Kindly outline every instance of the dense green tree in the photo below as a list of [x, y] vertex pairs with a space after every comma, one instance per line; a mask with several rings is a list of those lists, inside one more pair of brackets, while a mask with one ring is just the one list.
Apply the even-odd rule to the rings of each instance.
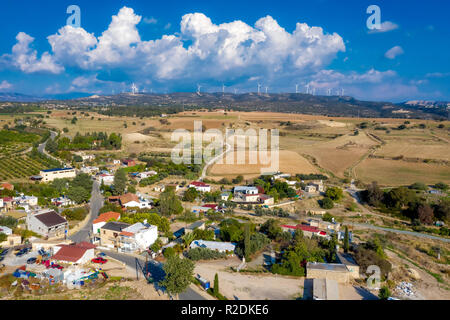
[[384, 286], [380, 289], [379, 294], [379, 298], [382, 300], [387, 300], [391, 295], [391, 293], [388, 287], [386, 286]]
[[270, 217], [260, 228], [260, 232], [267, 234], [267, 236], [271, 239], [275, 239], [278, 235], [282, 233], [282, 229], [279, 224], [279, 221], [275, 219], [271, 218]]
[[117, 170], [114, 176], [114, 180], [113, 184], [114, 186], [114, 190], [115, 194], [119, 194], [120, 195], [124, 193], [125, 191], [126, 186], [127, 182], [127, 176], [126, 172], [122, 169], [118, 169], [120, 170]]
[[199, 196], [199, 192], [194, 188], [188, 188], [184, 194], [183, 197], [183, 201], [192, 202], [194, 202], [197, 197]]
[[214, 285], [213, 290], [214, 296], [216, 296], [217, 297], [219, 293], [219, 280], [217, 272], [215, 275], [214, 281]]
[[321, 200], [320, 204], [322, 208], [327, 209], [332, 209], [334, 207], [334, 203], [333, 202], [330, 198], [326, 197], [325, 198]]
[[177, 295], [184, 291], [189, 286], [193, 279], [193, 271], [195, 266], [193, 262], [189, 259], [182, 259], [178, 256], [174, 256], [168, 258], [166, 263], [164, 264], [163, 269], [165, 273], [165, 278], [159, 282], [159, 285], [165, 288], [170, 295]]
[[249, 260], [251, 252], [250, 241], [250, 228], [249, 224], [245, 224], [244, 229], [244, 255], [246, 260]]
[[75, 186], [77, 187], [70, 187], [67, 192], [67, 197], [73, 201], [79, 204], [88, 201], [91, 195], [89, 191], [80, 186]]
[[344, 240], [342, 241], [344, 242], [343, 247], [345, 253], [347, 253], [349, 249], [349, 233], [347, 225], [345, 228]]
[[326, 191], [324, 195], [334, 201], [339, 201], [343, 196], [343, 191], [341, 188], [337, 187], [329, 187]]
[[177, 215], [182, 213], [183, 212], [183, 208], [181, 202], [178, 198], [173, 189], [167, 189], [161, 194], [160, 199], [160, 204], [159, 208], [160, 212], [163, 216]]

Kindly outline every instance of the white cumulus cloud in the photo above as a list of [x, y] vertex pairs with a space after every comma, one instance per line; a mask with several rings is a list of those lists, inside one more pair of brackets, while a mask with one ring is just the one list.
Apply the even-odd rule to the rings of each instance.
[[394, 59], [398, 56], [404, 54], [404, 50], [399, 46], [394, 46], [394, 47], [390, 49], [385, 53], [385, 57], [392, 60], [393, 59]]
[[12, 84], [5, 80], [4, 79], [1, 83], [0, 81], [0, 90], [4, 90], [9, 89], [12, 87]]
[[[30, 36], [20, 33], [11, 58], [15, 66], [25, 72], [47, 71], [54, 73], [62, 72], [65, 67], [76, 67], [90, 72], [118, 70], [130, 78], [162, 83], [191, 83], [213, 79], [219, 81], [247, 81], [252, 77], [262, 77], [269, 83], [304, 75], [321, 70], [335, 58], [338, 52], [344, 52], [346, 48], [342, 37], [336, 33], [328, 34], [320, 27], [310, 26], [304, 23], [297, 23], [294, 32], [288, 32], [271, 16], [262, 17], [253, 26], [239, 20], [220, 24], [216, 24], [208, 17], [201, 13], [190, 13], [183, 16], [180, 23], [180, 32], [165, 35], [158, 39], [145, 41], [141, 39], [137, 26], [142, 19], [132, 8], [124, 7], [114, 16], [108, 28], [98, 37], [82, 28], [64, 27], [48, 38], [53, 53], [44, 52], [39, 60], [36, 51], [32, 51], [28, 45], [34, 40]], [[150, 23], [148, 19], [143, 23]]]
[[384, 21], [380, 26], [380, 29], [373, 29], [368, 31], [368, 33], [382, 33], [392, 31], [398, 29], [399, 27], [398, 25], [392, 22], [388, 21]]

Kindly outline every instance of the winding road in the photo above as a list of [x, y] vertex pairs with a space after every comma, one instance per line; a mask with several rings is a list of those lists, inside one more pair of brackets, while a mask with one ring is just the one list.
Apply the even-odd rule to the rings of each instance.
[[224, 151], [220, 154], [216, 156], [212, 159], [207, 162], [203, 168], [199, 181], [204, 181], [202, 180], [206, 177], [207, 171], [208, 168], [223, 156], [229, 152], [230, 150], [231, 152], [231, 146], [227, 141], [228, 139], [233, 137], [234, 135], [232, 134], [224, 139], [224, 143], [226, 144], [226, 150]]

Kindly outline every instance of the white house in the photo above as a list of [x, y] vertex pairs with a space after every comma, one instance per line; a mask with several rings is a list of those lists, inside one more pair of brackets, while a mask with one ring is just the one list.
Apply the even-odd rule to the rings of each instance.
[[211, 190], [211, 186], [203, 182], [199, 181], [194, 181], [189, 184], [188, 188], [194, 188], [198, 191], [203, 192], [210, 192]]
[[152, 170], [151, 171], [141, 172], [136, 175], [136, 177], [140, 179], [144, 179], [152, 176], [157, 174], [157, 172]]
[[60, 262], [72, 264], [72, 263], [77, 264], [84, 264], [89, 262], [95, 257], [94, 252], [96, 245], [86, 242], [79, 242], [81, 243], [66, 245], [68, 244], [60, 244], [53, 247], [53, 253], [52, 259]]
[[100, 229], [108, 222], [114, 220], [118, 221], [120, 218], [120, 213], [109, 211], [110, 212], [103, 213], [98, 216], [94, 221], [93, 219], [92, 229], [94, 236], [94, 242], [100, 240], [100, 238], [99, 237], [95, 238], [96, 236], [100, 234]]
[[3, 233], [7, 235], [12, 235], [12, 229], [8, 227], [4, 226], [0, 226], [0, 233]]
[[236, 245], [232, 243], [228, 242], [204, 241], [206, 240], [196, 240], [191, 243], [190, 248], [191, 249], [198, 248], [196, 247], [203, 248], [208, 248], [208, 249], [217, 251], [222, 252], [234, 252]]
[[109, 174], [104, 173], [99, 175], [99, 181], [105, 185], [109, 186], [113, 184], [114, 180], [114, 176], [115, 175]]
[[53, 169], [41, 170], [39, 175], [42, 177], [42, 181], [45, 182], [53, 181], [54, 179], [69, 178], [75, 178], [76, 176], [76, 172], [74, 168], [55, 168]]
[[125, 252], [131, 252], [139, 250], [146, 250], [157, 240], [158, 234], [157, 226], [147, 224], [145, 220], [143, 224], [139, 222], [132, 225], [122, 230], [119, 235], [119, 247], [120, 251]]
[[0, 198], [0, 208], [3, 208], [4, 206], [3, 198]]
[[22, 206], [26, 205], [31, 206], [37, 206], [38, 204], [38, 197], [33, 196], [29, 196], [22, 194], [18, 197], [14, 197], [14, 201], [18, 206]]
[[151, 203], [152, 202], [147, 199], [142, 198], [139, 198], [136, 194], [128, 193], [119, 197], [121, 205], [127, 208], [132, 208], [137, 207], [141, 209], [146, 208], [150, 208], [152, 207]]
[[93, 174], [99, 171], [99, 168], [94, 166], [84, 166], [79, 170], [82, 172], [88, 174]]
[[257, 187], [250, 186], [252, 187], [244, 186], [239, 186], [234, 188], [234, 196], [233, 201], [237, 202], [241, 202], [252, 203], [258, 202], [259, 198], [258, 189]]

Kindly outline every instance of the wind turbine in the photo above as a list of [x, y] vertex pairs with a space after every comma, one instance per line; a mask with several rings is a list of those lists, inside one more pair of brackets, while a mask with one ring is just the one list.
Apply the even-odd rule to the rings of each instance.
[[296, 84], [295, 87], [295, 93], [298, 94], [298, 84]]
[[225, 86], [223, 83], [222, 87], [222, 91], [224, 97], [225, 90]]
[[315, 95], [316, 88], [313, 88], [312, 91], [312, 95]]
[[260, 94], [260, 92], [261, 84], [258, 83], [257, 86], [257, 90], [259, 96]]
[[235, 96], [237, 93], [237, 89], [235, 87], [234, 92]]
[[342, 88], [341, 91], [341, 96], [344, 96], [344, 88]]
[[309, 94], [309, 89], [310, 87], [308, 83], [305, 87], [306, 87], [306, 94]]
[[330, 96], [331, 96], [331, 90], [329, 87], [327, 90], [327, 95]]
[[266, 96], [268, 93], [268, 87], [266, 85], [265, 90]]
[[137, 94], [135, 93], [139, 90], [138, 89], [135, 84], [134, 82], [131, 87], [132, 91], [133, 94]]
[[200, 93], [201, 85], [197, 85], [197, 94], [200, 95], [202, 95]]

